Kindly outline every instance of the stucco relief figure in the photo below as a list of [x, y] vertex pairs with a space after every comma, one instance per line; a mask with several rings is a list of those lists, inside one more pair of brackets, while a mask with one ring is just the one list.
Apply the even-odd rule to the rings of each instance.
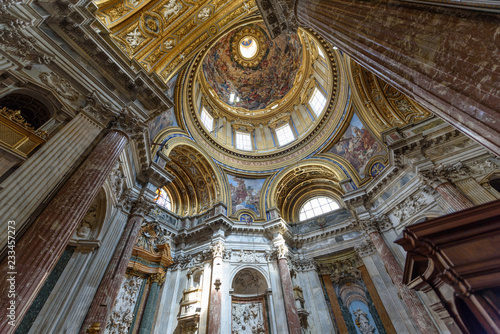
[[262, 305], [258, 303], [233, 303], [232, 322], [232, 334], [265, 334], [266, 332], [264, 325], [264, 320], [262, 314]]
[[77, 238], [82, 239], [88, 239], [92, 230], [92, 228], [96, 225], [97, 219], [97, 208], [94, 204], [88, 211], [82, 221], [80, 225], [77, 229], [75, 234]]
[[139, 30], [139, 28], [136, 28], [135, 30], [131, 32], [126, 35], [126, 40], [130, 47], [134, 48], [138, 46], [146, 38], [144, 38]]
[[164, 11], [163, 14], [165, 18], [165, 20], [167, 20], [178, 13], [182, 8], [182, 5], [177, 2], [177, 0], [170, 0], [167, 4], [163, 6]]
[[356, 324], [362, 334], [371, 334], [375, 333], [375, 329], [370, 323], [368, 318], [367, 313], [358, 308], [357, 310], [352, 313], [356, 316]]

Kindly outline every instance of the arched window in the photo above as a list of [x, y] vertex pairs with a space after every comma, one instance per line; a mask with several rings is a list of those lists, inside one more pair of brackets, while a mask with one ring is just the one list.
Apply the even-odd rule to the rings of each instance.
[[340, 206], [334, 201], [330, 198], [322, 196], [323, 197], [316, 197], [309, 200], [303, 205], [300, 211], [299, 216], [300, 221], [306, 220], [325, 213], [338, 209]]
[[171, 211], [171, 201], [169, 196], [167, 192], [163, 189], [159, 189], [155, 192], [157, 193], [157, 197], [155, 199], [156, 203], [161, 206]]

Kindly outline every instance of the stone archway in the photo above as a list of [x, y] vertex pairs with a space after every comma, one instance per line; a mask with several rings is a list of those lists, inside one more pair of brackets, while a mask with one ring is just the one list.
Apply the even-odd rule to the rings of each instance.
[[269, 333], [268, 315], [266, 298], [266, 294], [268, 290], [268, 286], [266, 280], [262, 274], [255, 269], [249, 268], [243, 268], [234, 277], [232, 283], [232, 295], [231, 318], [231, 323], [232, 333], [245, 334], [265, 334]]

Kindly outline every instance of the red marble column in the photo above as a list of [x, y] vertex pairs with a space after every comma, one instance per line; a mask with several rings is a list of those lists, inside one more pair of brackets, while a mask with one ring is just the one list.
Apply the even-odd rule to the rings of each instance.
[[500, 155], [500, 127], [498, 107], [500, 103], [500, 68], [497, 63], [500, 41], [498, 31], [500, 16], [492, 13], [398, 1], [352, 0], [296, 0], [295, 11], [300, 24], [311, 28], [363, 66], [402, 92], [496, 153]]
[[438, 333], [430, 317], [415, 292], [409, 290], [406, 285], [403, 284], [403, 272], [397, 261], [383, 239], [379, 231], [370, 231], [369, 235], [371, 239], [382, 259], [388, 272], [392, 279], [396, 287], [412, 318], [422, 334]]
[[288, 325], [289, 333], [292, 334], [301, 334], [301, 326], [300, 321], [297, 310], [294, 297], [293, 288], [289, 267], [287, 261], [286, 257], [279, 257], [278, 261], [278, 265], [281, 279], [282, 286]]
[[[140, 231], [141, 225], [144, 219], [144, 215], [153, 207], [147, 201], [137, 201], [133, 208], [114, 253], [110, 261], [98, 288], [79, 333], [84, 334], [90, 333], [95, 334], [104, 332], [106, 324], [116, 298], [120, 289], [124, 276]], [[88, 331], [91, 326], [92, 330]]]
[[[8, 272], [15, 271], [16, 301], [16, 315], [15, 326], [10, 326], [4, 312], [3, 310], [0, 321], [0, 333], [7, 334], [14, 332], [50, 273], [59, 259], [78, 225], [94, 200], [119, 156], [128, 142], [128, 138], [123, 132], [111, 130], [106, 135], [33, 223], [15, 247], [16, 257], [15, 269], [10, 269], [7, 259], [2, 262], [0, 270], [3, 276]], [[10, 303], [8, 296], [9, 285], [4, 278], [1, 282], [0, 309], [6, 310]]]
[[[213, 257], [210, 297], [208, 327], [208, 334], [221, 334], [221, 309], [222, 293], [220, 289], [222, 276], [222, 257], [225, 250], [225, 246], [223, 242], [219, 241], [211, 246]], [[229, 282], [225, 282], [225, 284], [229, 284]]]
[[459, 211], [469, 208], [473, 207], [474, 205], [462, 192], [449, 182], [445, 182], [435, 187], [436, 190], [442, 197], [454, 210]]

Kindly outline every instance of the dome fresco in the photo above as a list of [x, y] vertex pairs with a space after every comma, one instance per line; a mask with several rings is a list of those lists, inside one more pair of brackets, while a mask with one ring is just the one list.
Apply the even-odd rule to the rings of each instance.
[[[226, 35], [209, 50], [203, 62], [203, 72], [206, 80], [221, 100], [230, 106], [244, 108], [251, 111], [265, 108], [275, 101], [283, 98], [292, 87], [297, 73], [301, 65], [302, 59], [302, 46], [297, 34], [284, 34], [271, 41], [262, 23], [245, 25], [233, 31]], [[259, 55], [254, 56], [255, 61], [245, 64], [238, 53], [239, 43], [248, 44], [249, 40], [246, 31], [251, 35], [253, 43], [259, 43]]]

